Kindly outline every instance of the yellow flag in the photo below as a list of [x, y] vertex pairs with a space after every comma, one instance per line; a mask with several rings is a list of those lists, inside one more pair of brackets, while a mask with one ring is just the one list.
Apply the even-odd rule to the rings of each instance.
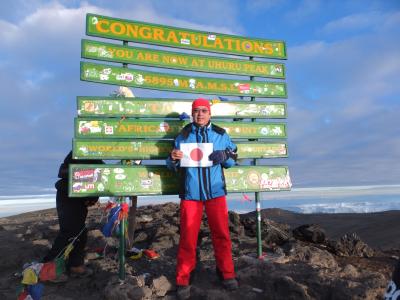
[[38, 277], [34, 270], [30, 268], [28, 268], [23, 271], [23, 275], [22, 284], [31, 285], [33, 285], [37, 283], [38, 281]]
[[73, 249], [74, 247], [72, 243], [70, 243], [67, 247], [64, 253], [64, 258], [66, 259], [68, 258], [70, 253]]

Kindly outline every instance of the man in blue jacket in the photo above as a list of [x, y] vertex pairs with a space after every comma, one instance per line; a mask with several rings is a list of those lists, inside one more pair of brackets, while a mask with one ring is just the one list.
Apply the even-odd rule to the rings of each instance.
[[[226, 187], [223, 169], [233, 166], [237, 157], [237, 148], [223, 128], [217, 126], [211, 123], [211, 110], [209, 100], [198, 98], [192, 104], [192, 112], [193, 122], [184, 127], [175, 140], [174, 148], [167, 160], [168, 168], [177, 171], [180, 177], [180, 237], [177, 259], [176, 281], [178, 298], [185, 299], [190, 298], [190, 273], [194, 270], [196, 263], [196, 251], [198, 235], [204, 208], [206, 212], [210, 229], [218, 273], [222, 278], [222, 282], [225, 288], [233, 290], [238, 288], [232, 257], [230, 234], [229, 235], [228, 213], [226, 199]], [[183, 143], [213, 143], [213, 151], [208, 159], [213, 162], [211, 167], [180, 167], [180, 161], [183, 157], [183, 153], [180, 149]]]

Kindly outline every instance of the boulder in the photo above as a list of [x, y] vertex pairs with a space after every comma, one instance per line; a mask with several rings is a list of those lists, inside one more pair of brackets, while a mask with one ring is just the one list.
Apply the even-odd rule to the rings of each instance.
[[160, 277], [153, 279], [153, 281], [151, 287], [153, 291], [154, 294], [160, 297], [161, 297], [165, 296], [167, 292], [171, 290], [173, 286], [168, 279], [164, 276], [160, 276]]
[[347, 234], [342, 237], [339, 241], [328, 241], [327, 245], [331, 252], [339, 256], [347, 256], [366, 257], [370, 257], [374, 256], [374, 250], [371, 248], [359, 238], [357, 234], [353, 233], [354, 234]]
[[298, 227], [293, 230], [293, 236], [297, 239], [308, 242], [321, 244], [325, 242], [326, 238], [326, 234], [324, 230], [317, 224], [306, 224]]

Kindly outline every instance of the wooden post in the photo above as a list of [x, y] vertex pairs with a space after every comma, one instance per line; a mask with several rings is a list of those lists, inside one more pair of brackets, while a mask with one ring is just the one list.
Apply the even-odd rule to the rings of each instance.
[[[126, 230], [125, 225], [125, 221], [123, 218], [120, 223], [120, 227], [119, 246], [119, 280], [123, 282], [124, 282], [126, 277], [125, 262], [125, 242], [126, 238], [125, 233]], [[121, 206], [123, 202], [124, 204], [125, 197], [118, 197]], [[120, 161], [123, 165], [129, 163], [125, 160]], [[123, 41], [123, 45], [128, 45], [128, 41]], [[127, 64], [123, 64], [123, 67], [127, 68]]]
[[[124, 281], [125, 281], [126, 274], [125, 269], [125, 221], [123, 218], [120, 222], [120, 226], [119, 245], [119, 280], [123, 282]], [[118, 197], [118, 201], [121, 206], [124, 201], [125, 197]]]
[[[258, 258], [262, 258], [262, 248], [261, 227], [261, 208], [260, 193], [255, 191], [256, 216], [256, 227], [257, 247], [257, 256]], [[256, 165], [258, 164], [258, 159], [253, 159], [253, 164]], [[250, 81], [254, 81], [254, 77], [250, 75]], [[257, 120], [253, 117], [250, 121], [254, 122]], [[251, 101], [255, 101], [255, 97], [251, 97]], [[254, 57], [249, 57], [249, 60], [252, 61]]]

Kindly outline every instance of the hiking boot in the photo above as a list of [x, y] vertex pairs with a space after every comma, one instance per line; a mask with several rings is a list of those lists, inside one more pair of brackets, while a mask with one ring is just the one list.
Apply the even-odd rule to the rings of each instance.
[[185, 300], [190, 298], [190, 285], [186, 285], [188, 286], [177, 286], [177, 291], [176, 293], [177, 299], [181, 300]]
[[222, 281], [222, 283], [225, 289], [229, 290], [230, 291], [237, 290], [238, 288], [238, 281], [234, 278], [230, 278], [232, 279], [226, 279]]

